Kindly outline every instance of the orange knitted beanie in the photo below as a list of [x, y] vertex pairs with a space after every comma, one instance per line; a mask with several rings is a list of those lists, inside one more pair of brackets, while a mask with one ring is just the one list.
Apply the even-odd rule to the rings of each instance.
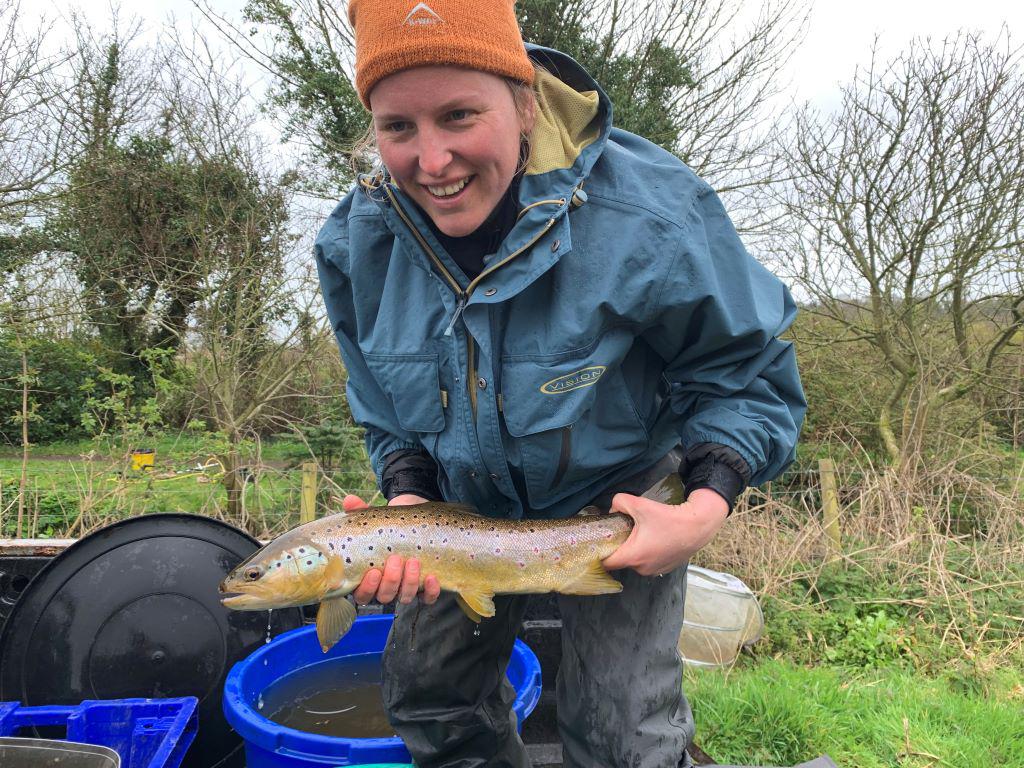
[[534, 71], [526, 52], [514, 12], [514, 0], [350, 0], [348, 15], [355, 33], [356, 47], [356, 87], [363, 104], [369, 109], [369, 93], [380, 80], [398, 71], [424, 65], [454, 65], [510, 77], [528, 84], [533, 84]]

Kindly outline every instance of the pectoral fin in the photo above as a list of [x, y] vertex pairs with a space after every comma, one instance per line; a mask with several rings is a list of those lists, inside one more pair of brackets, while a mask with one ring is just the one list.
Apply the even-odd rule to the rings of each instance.
[[495, 606], [493, 600], [493, 593], [477, 592], [462, 590], [457, 595], [457, 599], [460, 606], [466, 612], [470, 619], [479, 622], [482, 617], [493, 617], [495, 614]]
[[476, 623], [480, 623], [483, 618], [466, 603], [461, 594], [456, 594], [457, 603], [470, 620]]
[[344, 596], [325, 600], [320, 605], [316, 619], [317, 636], [324, 654], [343, 636], [348, 632], [356, 618], [356, 609]]
[[337, 556], [332, 556], [329, 560], [325, 572], [325, 581], [326, 585], [330, 591], [336, 590], [340, 588], [344, 581], [344, 566], [341, 558]]
[[565, 594], [590, 595], [609, 594], [621, 592], [623, 587], [621, 583], [609, 575], [598, 560], [594, 560], [589, 566], [587, 570], [576, 579], [560, 588], [559, 592]]

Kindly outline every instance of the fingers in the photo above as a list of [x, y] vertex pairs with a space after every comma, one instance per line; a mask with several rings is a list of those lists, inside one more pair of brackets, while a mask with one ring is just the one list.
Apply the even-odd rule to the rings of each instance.
[[375, 568], [367, 571], [359, 585], [353, 592], [353, 596], [357, 605], [367, 605], [376, 595], [383, 576], [380, 569]]
[[358, 509], [365, 508], [369, 505], [359, 497], [353, 494], [349, 494], [344, 497], [342, 505], [345, 511], [352, 511]]
[[382, 603], [389, 603], [394, 600], [403, 581], [403, 561], [401, 557], [397, 555], [392, 555], [387, 558], [384, 569], [382, 578], [376, 594], [376, 599]]
[[612, 571], [634, 566], [636, 562], [634, 555], [641, 528], [640, 524], [641, 515], [636, 508], [637, 497], [628, 494], [621, 493], [614, 495], [609, 512], [620, 512], [628, 515], [634, 519], [635, 524], [628, 537], [614, 552], [602, 561], [603, 567], [607, 570]]
[[408, 604], [412, 602], [419, 590], [420, 584], [420, 564], [417, 558], [410, 558], [405, 565], [405, 573], [402, 581], [400, 593], [400, 601], [404, 604]]
[[424, 586], [421, 598], [425, 604], [432, 604], [436, 602], [440, 594], [441, 589], [437, 577], [433, 575], [428, 575], [424, 581]]
[[630, 494], [622, 493], [618, 493], [613, 497], [609, 512], [620, 512], [628, 515], [636, 520], [639, 511], [637, 502], [641, 499]]
[[[383, 569], [370, 569], [364, 576], [360, 584], [353, 593], [357, 604], [364, 605], [374, 599], [381, 603], [389, 603], [398, 598], [402, 604], [409, 604], [414, 600], [420, 590], [421, 565], [418, 559], [414, 558], [404, 561], [400, 555], [391, 555], [386, 561]], [[435, 603], [440, 593], [440, 586], [436, 577], [428, 576], [424, 587], [423, 600], [429, 604]]]
[[636, 529], [634, 529], [624, 543], [618, 547], [615, 551], [602, 561], [602, 565], [607, 571], [619, 570], [630, 566], [634, 564], [633, 552], [635, 545]]
[[413, 494], [400, 494], [389, 501], [387, 506], [402, 506], [422, 504], [427, 502], [428, 500], [420, 496]]

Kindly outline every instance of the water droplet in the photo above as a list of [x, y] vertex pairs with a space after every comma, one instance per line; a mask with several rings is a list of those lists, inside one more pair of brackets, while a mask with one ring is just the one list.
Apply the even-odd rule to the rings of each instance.
[[476, 626], [473, 633], [474, 637], [480, 637], [481, 634], [479, 626]]
[[268, 621], [266, 631], [265, 644], [269, 644], [272, 640], [271, 635], [272, 609], [268, 609]]
[[257, 710], [262, 710], [264, 707], [264, 702], [261, 693], [258, 699], [257, 706]]

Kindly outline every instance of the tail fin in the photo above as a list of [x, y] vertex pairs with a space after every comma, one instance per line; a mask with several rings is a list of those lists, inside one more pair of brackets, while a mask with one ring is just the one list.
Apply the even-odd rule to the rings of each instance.
[[661, 503], [675, 505], [682, 504], [685, 500], [685, 490], [681, 479], [678, 474], [673, 472], [656, 483], [641, 496]]

